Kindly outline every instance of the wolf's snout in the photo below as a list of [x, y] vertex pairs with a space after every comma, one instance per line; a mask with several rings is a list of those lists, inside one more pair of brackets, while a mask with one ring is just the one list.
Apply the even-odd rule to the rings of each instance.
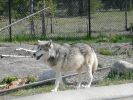
[[52, 63], [55, 59], [55, 57], [51, 56], [48, 58], [48, 61], [52, 61]]
[[50, 56], [50, 59], [54, 59], [55, 57], [54, 56]]
[[36, 57], [36, 53], [33, 53], [33, 56]]

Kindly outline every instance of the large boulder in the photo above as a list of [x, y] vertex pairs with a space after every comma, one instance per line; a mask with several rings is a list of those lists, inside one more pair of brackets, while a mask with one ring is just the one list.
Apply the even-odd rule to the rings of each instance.
[[116, 61], [113, 65], [111, 69], [111, 71], [113, 71], [121, 73], [133, 71], [133, 64], [130, 63], [122, 60], [118, 60], [120, 61]]

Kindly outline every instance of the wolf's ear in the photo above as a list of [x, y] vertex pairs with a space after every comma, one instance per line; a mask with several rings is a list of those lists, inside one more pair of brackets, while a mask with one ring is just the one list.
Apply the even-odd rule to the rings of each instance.
[[51, 45], [52, 44], [52, 40], [49, 40], [48, 44]]
[[42, 43], [44, 41], [38, 40], [38, 43]]
[[50, 43], [52, 43], [52, 40], [49, 40]]

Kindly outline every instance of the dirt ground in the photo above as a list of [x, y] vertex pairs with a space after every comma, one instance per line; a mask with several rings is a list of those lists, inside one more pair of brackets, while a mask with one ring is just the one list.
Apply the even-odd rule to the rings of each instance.
[[7, 43], [3, 43], [5, 44], [0, 44], [0, 56], [1, 54], [10, 55], [14, 55], [27, 56], [31, 56], [31, 58], [18, 58], [8, 57], [0, 58], [0, 79], [1, 81], [4, 77], [9, 76], [25, 77], [29, 75], [33, 75], [37, 77], [43, 72], [49, 68], [48, 66], [44, 65], [43, 60], [41, 60], [37, 61], [36, 59], [32, 57], [32, 55], [26, 52], [22, 51], [16, 51], [16, 49], [21, 47], [22, 48], [31, 49], [35, 49], [36, 46], [35, 45], [23, 44], [17, 44]]

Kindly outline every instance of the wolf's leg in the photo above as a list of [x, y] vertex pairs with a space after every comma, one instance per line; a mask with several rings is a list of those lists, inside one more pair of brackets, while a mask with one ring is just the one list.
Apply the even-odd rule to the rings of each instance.
[[60, 84], [61, 89], [65, 90], [65, 86], [61, 77]]
[[50, 91], [54, 92], [58, 92], [56, 91], [58, 90], [61, 79], [61, 72], [60, 71], [56, 71], [56, 77], [55, 86], [53, 90]]
[[91, 65], [88, 64], [87, 67], [86, 77], [88, 77], [88, 85], [82, 87], [86, 87], [89, 88], [91, 85], [93, 78], [92, 72], [92, 68]]
[[90, 68], [87, 73], [89, 77], [88, 83], [87, 87], [90, 87], [93, 79], [92, 70], [91, 68]]
[[82, 80], [82, 75], [81, 70], [78, 70], [78, 82], [77, 89], [81, 88]]

